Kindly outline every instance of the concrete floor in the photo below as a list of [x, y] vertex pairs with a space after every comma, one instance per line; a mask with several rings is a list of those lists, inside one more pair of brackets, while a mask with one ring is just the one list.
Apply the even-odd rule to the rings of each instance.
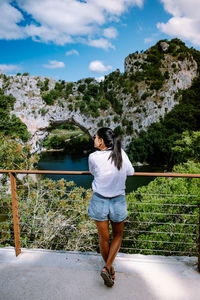
[[115, 261], [116, 275], [115, 285], [111, 288], [105, 286], [99, 274], [103, 264], [100, 255], [92, 253], [83, 253], [41, 250], [37, 249], [34, 250], [22, 249], [23, 253], [16, 258], [14, 250], [11, 246], [6, 248], [0, 248], [0, 300], [85, 300], [101, 300], [107, 299], [119, 300], [200, 300], [200, 274], [197, 270], [197, 258], [193, 257], [168, 257], [148, 255], [138, 255], [140, 254], [128, 255], [119, 253]]

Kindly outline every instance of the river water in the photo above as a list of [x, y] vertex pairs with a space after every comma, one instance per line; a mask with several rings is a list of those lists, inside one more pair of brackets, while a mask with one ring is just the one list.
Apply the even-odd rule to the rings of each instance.
[[[45, 152], [41, 154], [41, 158], [38, 164], [38, 170], [48, 170], [69, 171], [88, 171], [88, 155], [73, 155], [73, 156], [63, 152]], [[47, 175], [42, 175], [55, 180], [63, 178], [69, 181], [74, 181], [78, 187], [79, 186], [86, 188], [91, 188], [91, 184], [94, 176], [88, 175], [55, 175], [49, 174]], [[126, 192], [128, 193], [135, 190], [139, 187], [143, 185], [147, 185], [150, 181], [154, 179], [154, 177], [140, 177], [128, 176], [126, 184]], [[136, 172], [162, 172], [163, 170], [159, 168], [149, 166], [145, 166], [139, 167], [134, 167]]]

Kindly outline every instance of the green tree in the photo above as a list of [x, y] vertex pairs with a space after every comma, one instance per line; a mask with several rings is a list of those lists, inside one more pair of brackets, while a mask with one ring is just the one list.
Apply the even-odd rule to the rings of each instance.
[[5, 95], [4, 94], [2, 89], [0, 89], [0, 133], [5, 135], [16, 136], [23, 140], [23, 141], [27, 141], [30, 135], [29, 134], [26, 125], [17, 117], [13, 114], [10, 117], [10, 110], [14, 108], [14, 104], [16, 100], [12, 95], [7, 96]]
[[176, 158], [177, 162], [183, 162], [189, 160], [187, 159], [192, 159], [198, 162], [199, 160], [200, 162], [200, 131], [191, 131], [193, 132], [188, 131], [184, 131], [182, 134], [180, 139], [176, 140], [173, 147], [172, 148], [173, 153]]
[[44, 94], [42, 97], [42, 98], [46, 103], [48, 105], [53, 105], [54, 103], [54, 99], [52, 97], [51, 93], [47, 93], [49, 94]]

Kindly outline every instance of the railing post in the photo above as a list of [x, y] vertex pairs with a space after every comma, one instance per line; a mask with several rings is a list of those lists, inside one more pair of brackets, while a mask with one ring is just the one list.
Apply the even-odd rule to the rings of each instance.
[[11, 189], [12, 205], [13, 218], [14, 230], [15, 248], [16, 256], [17, 256], [21, 253], [20, 236], [19, 218], [18, 207], [17, 195], [16, 178], [16, 174], [10, 172]]

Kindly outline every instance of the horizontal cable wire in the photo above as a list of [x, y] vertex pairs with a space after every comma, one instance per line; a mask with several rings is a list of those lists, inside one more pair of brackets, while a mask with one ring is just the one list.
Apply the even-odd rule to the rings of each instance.
[[[178, 233], [174, 232], [176, 233], [166, 232], [159, 232], [143, 231], [136, 231], [135, 234], [137, 235], [138, 232], [142, 233], [155, 234], [163, 234], [178, 235], [191, 236], [195, 236], [198, 234], [186, 233], [188, 234], [184, 233]], [[32, 234], [34, 232], [29, 231], [31, 232], [21, 231], [20, 229], [21, 234], [22, 233]], [[128, 230], [124, 230], [124, 232], [129, 232], [129, 233], [132, 231]], [[37, 234], [42, 234], [44, 233], [37, 232]], [[133, 237], [135, 236], [131, 236], [130, 234], [129, 238]], [[10, 231], [12, 230], [8, 231], [14, 233], [14, 231]], [[24, 224], [26, 224], [25, 222]], [[58, 226], [57, 224], [56, 226]], [[35, 231], [34, 233], [36, 233]], [[66, 229], [67, 231], [67, 228]]]
[[140, 239], [138, 240], [134, 239], [136, 240], [132, 239], [125, 239], [127, 238], [123, 239], [123, 241], [133, 241], [138, 243], [142, 242], [146, 242], [151, 243], [149, 242], [154, 243], [160, 243], [175, 244], [182, 244], [193, 245], [199, 241], [194, 241], [193, 243], [183, 242], [174, 242], [162, 241], [146, 240], [140, 240]]
[[0, 214], [0, 217], [5, 216], [9, 216], [9, 217], [13, 215], [11, 214]]
[[162, 197], [167, 196], [174, 197], [172, 196], [181, 197], [199, 197], [200, 195], [195, 195], [191, 194], [193, 195], [188, 194], [190, 195], [186, 194], [161, 194], [163, 193], [158, 194], [154, 194], [148, 193], [149, 194], [143, 193], [137, 193], [131, 192], [133, 193], [128, 193], [127, 195], [133, 194], [134, 195], [150, 196], [164, 196]]
[[[196, 236], [197, 234], [188, 233], [186, 234], [187, 233], [172, 232], [160, 232], [150, 231], [136, 230], [135, 233], [136, 235], [139, 231], [141, 233], [145, 233], [152, 234], [150, 233], [155, 234], [166, 234], [177, 235], [181, 235], [190, 236], [190, 235], [192, 236]], [[124, 232], [129, 232], [129, 233], [132, 231], [128, 230], [125, 229]]]
[[157, 203], [145, 202], [147, 203], [139, 202], [134, 202], [128, 201], [127, 204], [131, 204], [129, 203], [133, 204], [131, 203], [138, 205], [151, 205], [166, 206], [170, 206], [185, 207], [198, 207], [198, 205], [182, 204], [165, 203]]
[[[82, 203], [85, 201], [81, 200], [83, 201], [79, 200], [71, 199], [61, 199], [57, 201], [53, 199], [42, 199], [43, 202], [50, 201], [53, 203], [59, 203], [57, 202], [61, 203], [59, 202], [65, 202], [69, 201], [74, 202], [78, 202]], [[27, 203], [27, 202], [28, 201], [24, 202]]]
[[151, 225], [149, 224], [164, 225], [173, 225], [188, 226], [198, 226], [198, 224], [192, 224], [176, 223], [172, 223], [156, 222], [146, 222], [142, 221], [144, 222], [134, 221], [127, 221], [127, 223], [136, 223], [143, 224], [147, 224]]
[[162, 250], [152, 249], [136, 248], [122, 247], [119, 249], [129, 250], [133, 250], [146, 251], [159, 252], [174, 253], [184, 253], [188, 255], [188, 252], [184, 251], [170, 250]]
[[[137, 193], [131, 192], [133, 193], [127, 193], [126, 196], [131, 195], [136, 196], [134, 195], [141, 196], [157, 196], [158, 198], [161, 197], [188, 197], [195, 198], [200, 197], [200, 195], [181, 194], [151, 194], [141, 193]], [[65, 191], [64, 194], [65, 195], [80, 193], [79, 194], [85, 193], [90, 193], [90, 191], [88, 192], [87, 188], [82, 191], [77, 190], [77, 191], [72, 189], [71, 191]], [[33, 189], [32, 187], [30, 194], [34, 191], [37, 193], [38, 191], [38, 189]], [[54, 191], [63, 193], [62, 192], [60, 189], [59, 189], [54, 189]], [[24, 190], [23, 188], [19, 188], [18, 186], [17, 190]], [[80, 187], [76, 187], [74, 188], [78, 188]], [[47, 192], [44, 194], [45, 195]], [[50, 188], [49, 190], [51, 190]], [[92, 191], [91, 192], [92, 194]]]
[[[127, 204], [130, 205], [134, 204], [137, 205], [154, 205], [167, 206], [171, 206], [192, 207], [198, 207], [198, 204], [195, 205], [194, 203], [193, 205], [187, 204], [181, 204], [165, 203], [155, 203], [147, 202], [145, 203], [141, 202], [137, 202], [127, 201]], [[49, 198], [45, 198], [41, 200], [44, 201], [50, 201], [54, 203], [61, 202], [61, 201], [66, 202], [66, 201], [79, 202], [83, 203], [85, 200], [82, 199], [80, 200], [64, 198], [66, 199], [60, 199], [57, 201], [53, 199]], [[23, 198], [19, 197], [18, 199], [19, 201], [24, 200], [26, 200], [25, 203], [27, 202], [27, 198]], [[39, 198], [38, 198], [39, 200], [41, 199]]]
[[[13, 224], [10, 220], [5, 220], [7, 221], [2, 221], [1, 220], [0, 225], [6, 223], [8, 223], [8, 221], [10, 225], [14, 225]], [[11, 220], [13, 221], [12, 218]]]
[[184, 214], [178, 214], [170, 213], [166, 213], [160, 212], [162, 213], [152, 212], [147, 212], [135, 211], [137, 212], [133, 211], [133, 212], [131, 211], [132, 214], [147, 214], [156, 215], [160, 215], [175, 216], [187, 216], [196, 217], [199, 215]]
[[[25, 242], [27, 244], [47, 244], [45, 243], [49, 242], [49, 240], [45, 241], [46, 240], [41, 241], [37, 241], [31, 242], [32, 241], [27, 241], [26, 242], [25, 240], [21, 242]], [[68, 242], [72, 243], [70, 242], [74, 242], [78, 243], [80, 241], [76, 240], [71, 240], [69, 241], [69, 240], [65, 242], [67, 243], [62, 242], [58, 243], [55, 243], [57, 248], [59, 246], [66, 245], [66, 247]], [[91, 248], [95, 248], [99, 247], [98, 243], [97, 245], [89, 244], [89, 243], [85, 245], [87, 246], [82, 246], [78, 248], [88, 248], [89, 245], [90, 247]], [[50, 242], [53, 242], [53, 240], [50, 240]], [[49, 247], [52, 248], [52, 246]]]

